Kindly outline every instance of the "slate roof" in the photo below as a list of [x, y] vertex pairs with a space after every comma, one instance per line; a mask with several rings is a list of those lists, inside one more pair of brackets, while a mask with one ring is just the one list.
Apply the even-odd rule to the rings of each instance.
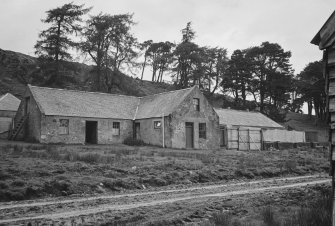
[[0, 111], [17, 111], [18, 108], [20, 104], [20, 99], [17, 98], [13, 95], [9, 93], [6, 94], [0, 97]]
[[29, 86], [30, 90], [42, 113], [46, 115], [72, 116], [81, 117], [104, 118], [133, 119], [137, 105], [139, 101], [137, 97], [110, 94], [79, 91], [61, 89], [47, 88], [43, 87]]
[[162, 93], [143, 97], [139, 97], [101, 93], [59, 89], [33, 86], [29, 85], [29, 88], [42, 113], [46, 115], [54, 115], [80, 117], [105, 118], [130, 119], [138, 119], [156, 117], [160, 117], [164, 114], [166, 116], [173, 112], [175, 109], [194, 88], [191, 88]]
[[266, 116], [259, 112], [252, 112], [236, 110], [228, 109], [219, 109], [217, 108], [213, 110], [215, 110], [219, 117], [219, 121], [220, 125], [228, 125], [237, 126], [250, 127], [271, 128], [284, 129], [284, 127], [272, 120]]
[[190, 88], [162, 93], [143, 97], [140, 98], [140, 102], [136, 116], [136, 119], [150, 118], [155, 117], [162, 117], [163, 113], [166, 116], [172, 113], [181, 103], [192, 91], [195, 88], [193, 87], [191, 88]]

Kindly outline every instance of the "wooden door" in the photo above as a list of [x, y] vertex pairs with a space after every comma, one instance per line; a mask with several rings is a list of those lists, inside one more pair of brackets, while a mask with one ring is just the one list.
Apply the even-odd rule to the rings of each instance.
[[194, 141], [193, 137], [194, 139], [193, 128], [193, 123], [189, 122], [186, 122], [186, 148], [194, 148]]
[[140, 123], [135, 123], [135, 139], [140, 140]]

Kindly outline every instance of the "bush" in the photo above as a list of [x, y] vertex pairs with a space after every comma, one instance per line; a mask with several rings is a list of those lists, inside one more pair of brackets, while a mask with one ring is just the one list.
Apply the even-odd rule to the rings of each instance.
[[21, 180], [16, 180], [12, 182], [11, 185], [17, 187], [21, 187], [25, 185], [25, 182]]
[[143, 146], [144, 144], [145, 143], [141, 140], [132, 138], [133, 137], [129, 137], [127, 138], [122, 142], [126, 145], [133, 146]]

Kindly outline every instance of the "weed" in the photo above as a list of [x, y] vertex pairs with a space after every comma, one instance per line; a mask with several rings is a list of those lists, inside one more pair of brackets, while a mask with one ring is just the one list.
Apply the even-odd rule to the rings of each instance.
[[25, 182], [21, 180], [16, 180], [12, 182], [11, 185], [17, 187], [23, 187], [25, 184]]
[[14, 145], [13, 154], [19, 154], [23, 151], [23, 147], [19, 145]]
[[133, 137], [129, 137], [127, 138], [122, 142], [125, 144], [131, 146], [143, 146], [144, 144], [145, 143], [141, 140], [132, 138]]
[[273, 208], [271, 206], [267, 206], [267, 207], [263, 209], [261, 214], [263, 219], [264, 224], [267, 226], [280, 226], [280, 223], [275, 217]]

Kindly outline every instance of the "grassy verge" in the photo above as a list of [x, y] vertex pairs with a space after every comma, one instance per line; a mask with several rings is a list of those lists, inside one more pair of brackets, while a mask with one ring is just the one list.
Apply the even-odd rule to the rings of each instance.
[[291, 175], [302, 175], [319, 173], [328, 171], [328, 154], [316, 149], [303, 148], [280, 151], [249, 152], [225, 150], [216, 151], [208, 150], [177, 150], [143, 146], [139, 147], [132, 147], [124, 145], [102, 146], [78, 146], [23, 144], [10, 144], [0, 143], [0, 201], [32, 199], [40, 197], [74, 195], [113, 192], [119, 192], [125, 190], [145, 189], [149, 187], [158, 187], [170, 185], [179, 185], [236, 180], [244, 180], [266, 178]]

